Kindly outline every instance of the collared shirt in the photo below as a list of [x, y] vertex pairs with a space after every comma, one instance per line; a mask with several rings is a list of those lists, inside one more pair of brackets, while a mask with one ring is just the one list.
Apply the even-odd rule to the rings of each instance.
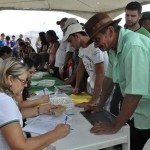
[[111, 50], [110, 49], [109, 56], [109, 62], [108, 69], [106, 75], [107, 76], [111, 78], [112, 78], [114, 83], [119, 83], [123, 97], [125, 94], [142, 95], [142, 97], [133, 115], [135, 123], [135, 127], [141, 129], [150, 129], [150, 114], [149, 116], [150, 108], [150, 43], [150, 39], [147, 37], [138, 33], [133, 32], [122, 28], [119, 33], [118, 43], [117, 47], [117, 51], [116, 55], [115, 52]]
[[134, 32], [136, 32], [144, 35], [150, 38], [150, 34], [149, 31], [147, 31], [144, 27], [140, 27], [139, 29]]

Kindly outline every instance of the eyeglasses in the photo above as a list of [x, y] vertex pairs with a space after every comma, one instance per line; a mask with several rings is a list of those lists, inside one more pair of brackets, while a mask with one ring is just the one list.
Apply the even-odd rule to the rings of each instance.
[[18, 77], [14, 78], [17, 79], [25, 85], [29, 82], [26, 80], [21, 79]]
[[29, 71], [30, 74], [34, 74], [36, 72], [34, 71]]

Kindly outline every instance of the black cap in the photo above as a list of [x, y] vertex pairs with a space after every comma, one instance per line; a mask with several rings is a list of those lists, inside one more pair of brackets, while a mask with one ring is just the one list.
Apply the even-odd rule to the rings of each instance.
[[63, 22], [66, 22], [68, 18], [62, 18], [61, 20], [56, 22], [57, 25], [60, 25], [62, 21]]
[[150, 19], [150, 11], [146, 11], [148, 12], [143, 12], [142, 14], [142, 18], [140, 19]]

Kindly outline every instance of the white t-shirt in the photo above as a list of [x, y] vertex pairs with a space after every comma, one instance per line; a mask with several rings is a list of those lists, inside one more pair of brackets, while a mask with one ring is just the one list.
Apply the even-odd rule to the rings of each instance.
[[[19, 122], [22, 128], [23, 125], [22, 116], [17, 105], [13, 99], [11, 97], [4, 93], [0, 93], [0, 98], [1, 96], [0, 101], [0, 149], [3, 150], [11, 150], [3, 134], [2, 133], [1, 128], [6, 125], [14, 122]], [[15, 135], [14, 136], [15, 138]]]
[[72, 47], [70, 45], [67, 41], [62, 41], [61, 39], [60, 44], [60, 45], [56, 53], [55, 61], [55, 65], [56, 67], [60, 67], [64, 66], [65, 59], [66, 57], [66, 53], [69, 52], [74, 52], [75, 49]]
[[149, 150], [150, 148], [150, 137], [145, 144], [143, 150]]
[[90, 83], [92, 88], [94, 88], [95, 78], [96, 74], [95, 73], [95, 64], [99, 63], [104, 62], [104, 66], [105, 72], [106, 72], [108, 64], [108, 57], [107, 52], [103, 52], [99, 49], [94, 47], [94, 43], [93, 43], [88, 46], [89, 47], [83, 48], [81, 47], [79, 50], [79, 57], [82, 58], [83, 63], [87, 72], [90, 77]]

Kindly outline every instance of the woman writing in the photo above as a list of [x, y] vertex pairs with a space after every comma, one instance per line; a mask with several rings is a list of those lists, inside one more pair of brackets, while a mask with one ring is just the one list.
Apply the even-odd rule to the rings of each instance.
[[[2, 65], [0, 69], [0, 98], [1, 96], [0, 103], [0, 141], [1, 149], [4, 150], [15, 150], [20, 149], [25, 150], [32, 149], [40, 150], [46, 147], [57, 140], [64, 137], [69, 133], [70, 129], [69, 125], [59, 124], [55, 129], [44, 134], [43, 135], [32, 138], [25, 138], [25, 137], [22, 130], [22, 116], [20, 111], [17, 105], [17, 101], [13, 100], [14, 95], [20, 95], [25, 86], [27, 86], [27, 81], [26, 81], [28, 72], [28, 68], [21, 63], [16, 59], [11, 57], [3, 61]], [[39, 115], [39, 111], [37, 106], [37, 110], [33, 108], [31, 109], [24, 108], [24, 112], [28, 111], [28, 113], [34, 113], [35, 115]], [[47, 109], [47, 114], [50, 114], [51, 109], [49, 105], [49, 109]]]

